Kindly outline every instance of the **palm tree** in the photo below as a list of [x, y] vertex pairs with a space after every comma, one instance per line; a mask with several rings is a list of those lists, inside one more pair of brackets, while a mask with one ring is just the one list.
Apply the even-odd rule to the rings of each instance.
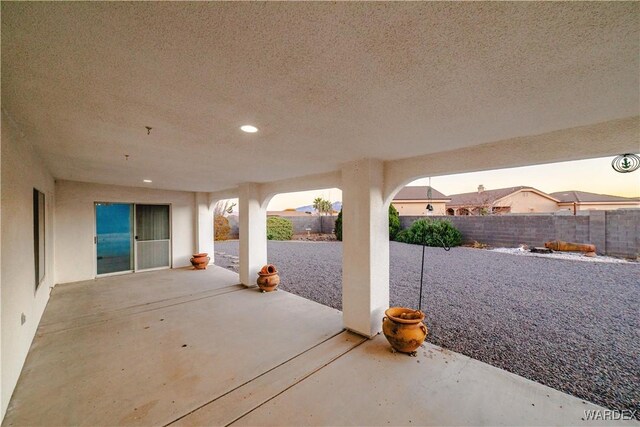
[[321, 197], [317, 197], [313, 202], [313, 207], [319, 214], [323, 215], [327, 215], [331, 213], [332, 211], [332, 203], [328, 200], [324, 199]]
[[313, 203], [313, 207], [316, 211], [321, 212], [321, 209], [324, 198], [318, 197], [314, 199]]
[[321, 207], [321, 212], [326, 215], [328, 215], [331, 213], [332, 209], [332, 203], [328, 200], [323, 200]]

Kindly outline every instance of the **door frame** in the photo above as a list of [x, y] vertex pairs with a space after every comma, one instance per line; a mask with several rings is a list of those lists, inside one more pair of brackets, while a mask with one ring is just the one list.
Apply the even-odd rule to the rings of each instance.
[[[134, 203], [133, 206], [133, 243], [134, 249], [133, 268], [134, 268], [133, 272], [144, 272], [168, 269], [173, 268], [173, 240], [172, 217], [172, 203]], [[169, 225], [169, 266], [156, 267], [147, 269], [138, 269], [137, 262], [138, 264], [137, 247], [137, 232], [136, 209], [137, 205], [148, 205], [169, 206], [169, 219], [168, 217]]]
[[93, 256], [94, 274], [96, 278], [115, 276], [125, 274], [129, 274], [135, 272], [135, 260], [133, 252], [134, 250], [134, 237], [135, 215], [134, 209], [131, 210], [132, 213], [131, 218], [131, 246], [132, 268], [133, 269], [109, 273], [98, 274], [97, 269], [97, 241], [98, 237], [97, 224], [97, 204], [123, 204], [131, 206], [134, 204], [127, 202], [117, 202], [95, 201], [93, 205], [94, 209], [93, 222], [94, 220], [94, 233]]

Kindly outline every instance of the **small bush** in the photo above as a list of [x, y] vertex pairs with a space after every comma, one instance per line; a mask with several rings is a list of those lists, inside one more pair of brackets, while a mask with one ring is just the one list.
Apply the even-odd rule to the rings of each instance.
[[267, 217], [267, 240], [290, 240], [293, 235], [293, 226], [292, 222], [288, 219], [280, 217]]
[[336, 238], [338, 241], [342, 241], [342, 208], [336, 219], [334, 227], [335, 231]]
[[216, 241], [228, 240], [231, 229], [228, 219], [222, 215], [216, 215], [214, 219], [214, 237]]
[[389, 216], [389, 240], [396, 240], [397, 236], [401, 229], [400, 219], [399, 218], [399, 214], [396, 208], [392, 205], [390, 205], [388, 214]]
[[422, 219], [416, 221], [407, 229], [400, 232], [395, 240], [400, 242], [414, 244], [425, 244], [428, 246], [437, 247], [442, 246], [442, 242], [451, 247], [458, 246], [462, 243], [462, 236], [459, 230], [458, 231], [449, 220], [438, 220]]

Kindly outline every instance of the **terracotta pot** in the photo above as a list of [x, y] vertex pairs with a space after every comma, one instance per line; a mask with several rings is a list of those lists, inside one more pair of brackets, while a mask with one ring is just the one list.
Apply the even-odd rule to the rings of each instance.
[[210, 259], [211, 258], [207, 256], [208, 254], [206, 253], [200, 253], [198, 254], [194, 254], [190, 261], [196, 270], [197, 269], [206, 269], [209, 263]]
[[259, 274], [270, 274], [277, 273], [277, 269], [276, 269], [275, 265], [271, 264], [266, 264], [268, 265], [263, 266]]
[[383, 319], [383, 333], [393, 348], [397, 351], [405, 353], [412, 353], [416, 351], [424, 341], [428, 333], [426, 326], [422, 322], [425, 317], [424, 313], [420, 311], [401, 307], [391, 307], [385, 311], [385, 316]]
[[264, 292], [268, 292], [275, 291], [280, 283], [280, 279], [277, 271], [273, 273], [262, 274], [264, 273], [258, 273], [259, 276], [257, 280], [257, 283], [260, 289]]

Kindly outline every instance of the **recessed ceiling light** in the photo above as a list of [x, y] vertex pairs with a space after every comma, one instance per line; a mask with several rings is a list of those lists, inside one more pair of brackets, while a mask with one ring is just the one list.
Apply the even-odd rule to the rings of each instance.
[[240, 127], [241, 130], [247, 133], [254, 133], [258, 132], [258, 128], [254, 126], [250, 125], [244, 125]]
[[144, 179], [143, 182], [148, 183], [152, 183], [152, 180], [146, 179]]

